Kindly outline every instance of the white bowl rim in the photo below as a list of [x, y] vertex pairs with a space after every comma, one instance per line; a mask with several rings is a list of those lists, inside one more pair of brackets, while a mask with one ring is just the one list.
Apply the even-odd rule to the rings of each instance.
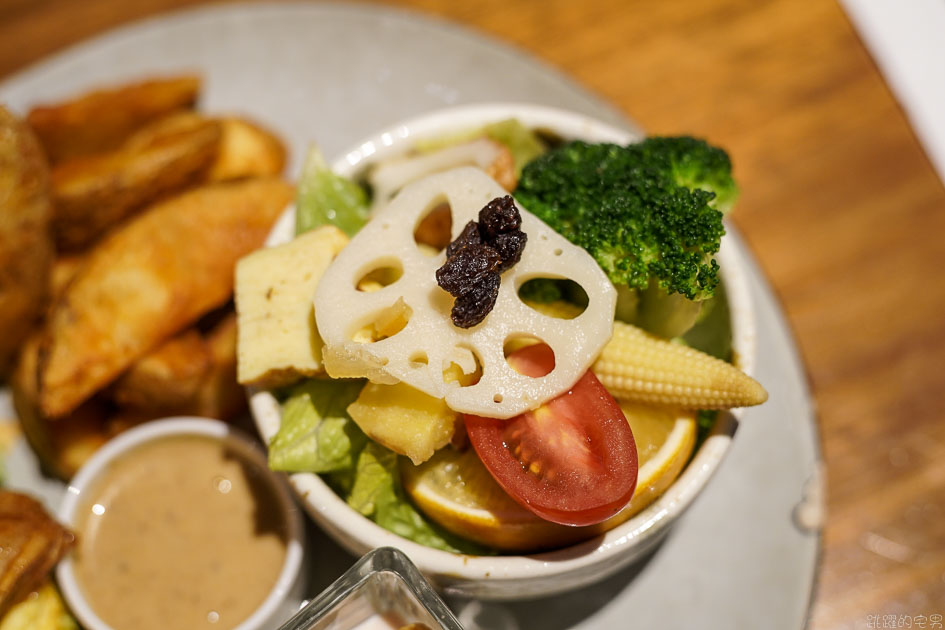
[[[671, 487], [645, 509], [605, 534], [561, 549], [525, 555], [476, 556], [452, 553], [427, 547], [390, 532], [353, 510], [315, 473], [290, 474], [290, 482], [308, 508], [309, 514], [349, 551], [358, 554], [380, 546], [393, 546], [402, 549], [429, 578], [448, 581], [491, 581], [499, 588], [503, 582], [532, 578], [564, 577], [623, 553], [663, 533], [662, 524], [672, 522], [692, 503], [718, 468], [731, 443], [730, 433], [712, 432]], [[530, 127], [547, 128], [566, 138], [578, 138], [593, 142], [627, 143], [641, 139], [642, 135], [630, 129], [619, 128], [580, 113], [542, 105], [497, 102], [453, 107], [434, 111], [391, 125], [358, 143], [331, 162], [333, 171], [351, 178], [366, 163], [402, 152], [417, 140], [437, 134], [474, 128], [483, 124], [513, 117]], [[746, 271], [747, 264], [735, 243], [724, 241], [718, 258], [729, 301], [733, 351], [738, 367], [751, 376], [754, 370], [756, 339], [754, 311]], [[250, 389], [250, 407], [261, 436], [267, 443], [279, 426], [279, 404], [268, 390]], [[291, 205], [275, 224], [265, 245], [272, 246], [293, 238], [294, 209]], [[544, 588], [531, 594], [558, 592], [563, 588]], [[732, 410], [731, 415], [738, 418], [742, 410]]]
[[[266, 475], [285, 517], [287, 532], [286, 556], [276, 582], [261, 604], [233, 630], [258, 630], [277, 613], [280, 605], [290, 592], [302, 567], [304, 527], [301, 517], [283, 480], [268, 468], [266, 457], [256, 442], [222, 421], [200, 417], [180, 416], [160, 419], [137, 426], [108, 441], [86, 461], [69, 483], [57, 513], [58, 520], [68, 527], [75, 529], [77, 512], [84, 499], [83, 492], [91, 489], [109, 465], [124, 454], [146, 443], [179, 436], [201, 436], [214, 438], [224, 442], [236, 443], [245, 459]], [[111, 630], [111, 626], [99, 617], [84, 595], [75, 571], [72, 556], [68, 553], [58, 565], [56, 571], [57, 582], [70, 609], [87, 630]]]

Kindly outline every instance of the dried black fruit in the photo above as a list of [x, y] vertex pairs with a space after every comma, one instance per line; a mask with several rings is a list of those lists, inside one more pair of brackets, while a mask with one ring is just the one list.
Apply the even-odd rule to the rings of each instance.
[[489, 242], [498, 235], [518, 230], [521, 225], [521, 217], [512, 197], [508, 195], [494, 199], [481, 209], [479, 213], [479, 229], [484, 241]]
[[509, 269], [519, 262], [527, 240], [527, 235], [519, 230], [497, 235], [492, 241], [491, 245], [498, 253], [501, 259], [501, 264], [497, 270], [501, 273]]
[[435, 272], [438, 285], [456, 298], [451, 313], [451, 319], [456, 326], [466, 328], [474, 326], [482, 321], [495, 305], [501, 280], [500, 274], [519, 262], [528, 237], [520, 230], [521, 216], [512, 197], [508, 195], [491, 201], [479, 211], [479, 222], [469, 221], [458, 236], [446, 248], [447, 261]]
[[456, 251], [466, 245], [474, 244], [478, 244], [482, 242], [479, 232], [478, 226], [475, 221], [469, 221], [461, 232], [454, 241], [447, 246], [446, 251], [447, 258], [452, 257]]
[[494, 307], [497, 300], [500, 283], [500, 275], [495, 271], [483, 278], [481, 282], [473, 286], [466, 292], [455, 299], [451, 312], [451, 318], [454, 324], [461, 328], [470, 328], [482, 322]]
[[495, 274], [502, 261], [497, 251], [489, 246], [481, 243], [467, 245], [460, 248], [436, 271], [436, 276], [438, 285], [455, 297], [462, 295], [478, 284], [489, 274]]

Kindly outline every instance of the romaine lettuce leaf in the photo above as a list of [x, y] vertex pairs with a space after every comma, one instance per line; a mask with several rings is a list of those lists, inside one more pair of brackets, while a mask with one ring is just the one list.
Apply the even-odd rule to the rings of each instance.
[[282, 419], [279, 430], [269, 443], [269, 466], [274, 470], [293, 472], [328, 472], [354, 468], [357, 454], [367, 439], [346, 412], [347, 406], [356, 399], [365, 381], [352, 379], [326, 380], [311, 379], [294, 387], [282, 407]]
[[370, 440], [359, 455], [352, 489], [347, 501], [350, 506], [388, 530], [410, 540], [429, 547], [457, 553], [483, 554], [487, 552], [479, 546], [452, 535], [426, 520], [405, 497], [401, 486], [397, 454]]
[[292, 387], [282, 405], [282, 420], [279, 430], [269, 443], [269, 465], [273, 470], [320, 473], [331, 487], [353, 508], [386, 529], [422, 545], [453, 552], [483, 555], [491, 553], [484, 548], [452, 535], [426, 519], [407, 499], [401, 484], [397, 454], [367, 438], [345, 410], [358, 396], [364, 384], [362, 380], [347, 379], [329, 380], [312, 379]]
[[366, 192], [357, 183], [332, 172], [321, 153], [316, 147], [312, 147], [308, 153], [299, 184], [296, 205], [296, 235], [327, 224], [334, 225], [351, 237], [362, 228], [369, 216], [369, 202]]

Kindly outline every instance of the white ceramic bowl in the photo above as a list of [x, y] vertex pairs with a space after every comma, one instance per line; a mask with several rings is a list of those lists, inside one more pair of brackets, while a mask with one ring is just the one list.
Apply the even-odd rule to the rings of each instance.
[[[218, 439], [234, 447], [261, 474], [270, 476], [270, 486], [275, 490], [278, 504], [283, 511], [288, 530], [286, 556], [275, 585], [259, 607], [233, 630], [256, 630], [275, 627], [295, 611], [304, 587], [304, 578], [301, 571], [304, 542], [304, 530], [301, 516], [284, 481], [269, 470], [265, 455], [255, 443], [223, 422], [195, 417], [179, 417], [163, 419], [143, 424], [112, 439], [94, 454], [81, 468], [70, 482], [58, 513], [59, 520], [68, 527], [75, 529], [79, 509], [87, 498], [86, 492], [94, 491], [96, 482], [111, 463], [127, 452], [149, 442], [172, 437], [195, 435]], [[85, 597], [75, 571], [71, 555], [67, 555], [57, 566], [56, 577], [66, 602], [83, 627], [89, 630], [112, 630], [98, 615]]]
[[[734, 421], [730, 414], [720, 414], [715, 428], [674, 484], [651, 505], [621, 525], [600, 536], [563, 549], [528, 555], [467, 556], [431, 549], [395, 535], [352, 510], [315, 474], [301, 473], [290, 475], [290, 482], [302, 498], [309, 514], [325, 531], [350, 552], [359, 556], [376, 547], [393, 546], [402, 549], [428, 578], [447, 592], [486, 599], [510, 599], [544, 596], [577, 588], [603, 579], [651, 550], [709, 481], [730, 446]], [[458, 107], [437, 111], [394, 125], [359, 143], [332, 162], [333, 170], [345, 176], [355, 176], [370, 163], [405, 151], [418, 140], [514, 117], [529, 127], [547, 129], [567, 139], [623, 143], [637, 140], [639, 136], [580, 114], [536, 105], [498, 103]], [[733, 351], [738, 367], [751, 375], [754, 364], [755, 344], [754, 317], [742, 260], [734, 247], [723, 245], [718, 257], [730, 307]], [[281, 418], [278, 402], [268, 391], [251, 391], [250, 404], [262, 438], [268, 440], [277, 432]], [[272, 245], [292, 240], [294, 225], [294, 210], [290, 208], [274, 227], [267, 244]]]

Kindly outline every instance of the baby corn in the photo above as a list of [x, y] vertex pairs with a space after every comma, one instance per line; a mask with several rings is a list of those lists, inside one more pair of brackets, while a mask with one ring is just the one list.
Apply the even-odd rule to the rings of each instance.
[[[687, 346], [671, 342], [650, 334], [639, 328], [617, 321], [614, 325], [613, 335], [592, 367], [592, 371], [611, 394], [620, 399], [646, 403], [698, 409], [719, 409], [757, 405], [767, 400], [768, 394], [759, 383], [730, 364]], [[547, 304], [529, 304], [541, 312], [554, 317], [574, 318], [581, 310], [567, 303], [556, 302]]]
[[607, 390], [617, 398], [647, 403], [673, 405], [686, 408], [717, 409], [757, 405], [767, 400], [768, 394], [759, 383], [730, 364], [692, 348], [661, 339], [631, 325], [615, 322], [613, 335], [591, 369]]

